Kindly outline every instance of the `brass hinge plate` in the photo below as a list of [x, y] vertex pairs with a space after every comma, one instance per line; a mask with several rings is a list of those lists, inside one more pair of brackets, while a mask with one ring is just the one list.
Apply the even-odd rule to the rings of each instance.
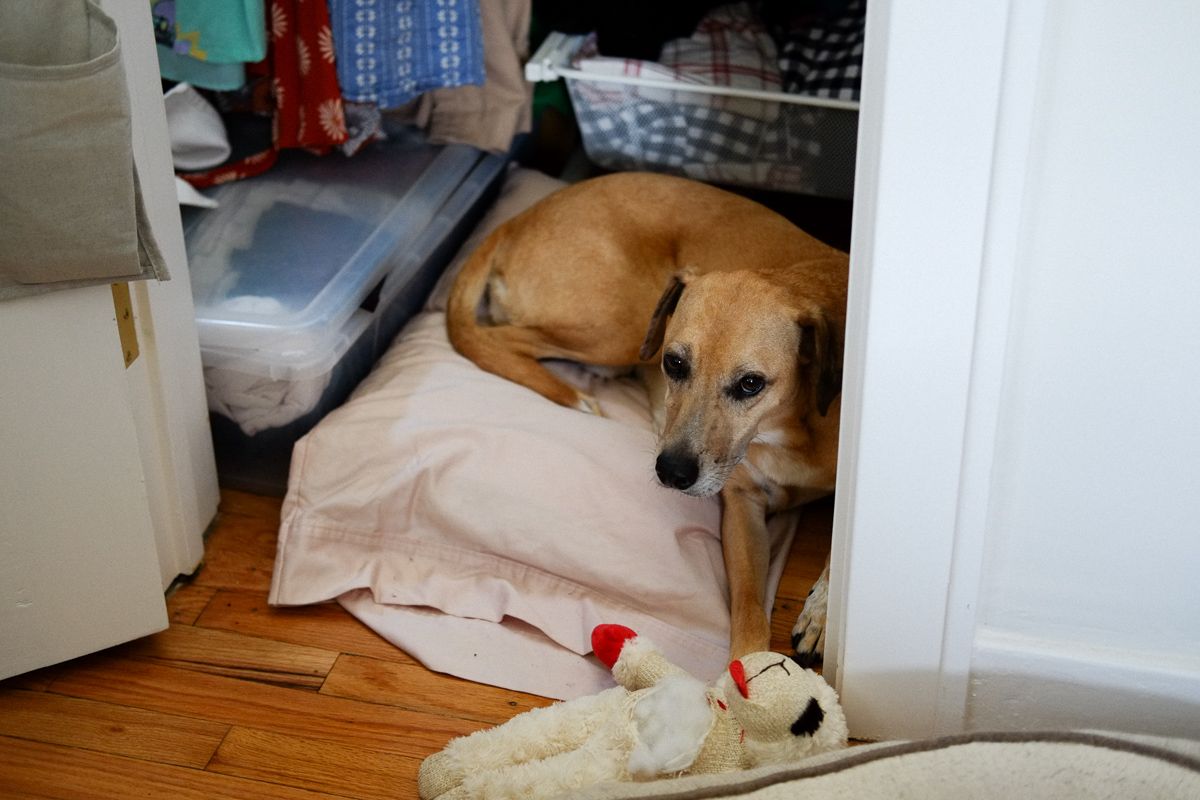
[[115, 283], [111, 285], [120, 344], [127, 369], [139, 356], [139, 347], [129, 285], [128, 283]]

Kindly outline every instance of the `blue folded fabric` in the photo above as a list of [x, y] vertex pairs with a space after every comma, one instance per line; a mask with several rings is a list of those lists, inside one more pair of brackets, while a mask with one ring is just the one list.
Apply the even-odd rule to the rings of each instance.
[[485, 76], [482, 29], [478, 0], [330, 0], [329, 5], [333, 29], [338, 79], [343, 96], [347, 100], [376, 103], [382, 108], [398, 107], [431, 89], [468, 85], [482, 85]]

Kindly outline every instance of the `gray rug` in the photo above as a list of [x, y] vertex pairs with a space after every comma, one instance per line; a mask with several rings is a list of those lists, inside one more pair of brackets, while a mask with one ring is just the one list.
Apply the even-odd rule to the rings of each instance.
[[1093, 732], [1052, 732], [1044, 733], [978, 733], [914, 741], [875, 743], [820, 756], [790, 767], [772, 767], [718, 776], [698, 776], [640, 784], [614, 784], [571, 795], [588, 800], [651, 798], [658, 800], [695, 800], [717, 798], [860, 800], [911, 798], [915, 800], [1012, 800], [1071, 800], [1163, 800], [1200, 798], [1200, 741]]

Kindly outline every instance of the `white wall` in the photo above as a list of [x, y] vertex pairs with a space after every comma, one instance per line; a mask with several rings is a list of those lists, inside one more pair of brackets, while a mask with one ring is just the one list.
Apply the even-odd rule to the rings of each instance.
[[870, 4], [854, 242], [827, 671], [835, 676], [856, 736], [918, 736], [967, 728], [1105, 727], [1200, 736], [1200, 268], [1200, 65], [1200, 51], [1189, 43], [1200, 26], [1198, 4], [990, 0], [959, 9], [926, 0]]
[[[1200, 75], [1200, 52], [1194, 45], [1200, 13], [1196, 3], [1061, 3], [1052, 5], [1046, 24], [1020, 239], [1016, 263], [981, 592], [972, 717], [978, 723], [1023, 724], [1022, 716], [1005, 713], [1014, 684], [988, 685], [1022, 665], [1021, 649], [1035, 651], [1043, 669], [1073, 663], [1078, 680], [1110, 684], [1118, 694], [1152, 687], [1120, 685], [1145, 670], [1176, 674], [1152, 688], [1191, 700], [1189, 709], [1165, 701], [1158, 720], [1129, 719], [1131, 725], [1200, 733], [1200, 290], [1200, 90], [1188, 76]], [[1109, 722], [1108, 709], [1073, 709], [1057, 703], [1036, 715], [1041, 724], [1074, 719], [1091, 724]]]

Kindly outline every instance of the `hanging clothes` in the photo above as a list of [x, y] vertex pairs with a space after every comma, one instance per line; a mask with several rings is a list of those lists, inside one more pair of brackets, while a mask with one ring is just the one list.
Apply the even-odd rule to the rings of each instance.
[[398, 108], [431, 89], [483, 84], [485, 79], [484, 50], [481, 14], [478, 0], [439, 0], [435, 3], [412, 0], [329, 0], [338, 64], [338, 75], [343, 96], [348, 100], [371, 102], [384, 109]]
[[528, 37], [531, 19], [531, 0], [479, 0], [484, 42], [486, 80], [482, 86], [463, 86], [430, 90], [395, 113], [394, 117], [422, 128], [433, 143], [461, 143], [500, 153], [508, 152], [515, 134], [529, 131], [531, 126], [532, 86], [524, 77], [524, 64], [528, 56]]
[[[176, 52], [198, 60], [219, 63], [243, 62], [250, 63], [262, 60], [266, 54], [265, 8], [263, 0], [174, 0], [174, 35], [173, 48]], [[156, 12], [159, 7], [171, 4], [167, 1], [155, 3]]]
[[302, 0], [271, 0], [269, 8], [269, 51], [267, 60], [247, 67], [249, 75], [269, 82], [272, 123], [272, 141], [268, 149], [208, 172], [184, 174], [180, 176], [196, 187], [203, 188], [260, 174], [274, 165], [281, 149], [298, 148], [323, 153], [346, 142], [348, 135], [342, 98], [337, 79], [334, 43], [328, 8], [324, 2], [306, 2]]
[[151, 6], [161, 75], [165, 78], [217, 90], [234, 90], [245, 83], [245, 64], [261, 61], [266, 55], [266, 26], [263, 0], [155, 0]]

